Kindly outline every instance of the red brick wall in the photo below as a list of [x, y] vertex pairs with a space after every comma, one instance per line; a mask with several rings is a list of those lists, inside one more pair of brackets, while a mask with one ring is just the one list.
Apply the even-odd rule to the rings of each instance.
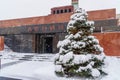
[[70, 15], [71, 17], [72, 13], [64, 13], [62, 14], [58, 14], [50, 15], [45, 17], [45, 21], [44, 24], [53, 23], [59, 23], [68, 22], [70, 19]]
[[88, 19], [91, 20], [98, 20], [111, 19], [115, 19], [116, 17], [116, 9], [105, 9], [107, 10], [103, 10], [89, 11], [88, 14]]
[[0, 50], [1, 52], [4, 48], [4, 37], [2, 36], [0, 36]]
[[104, 49], [105, 54], [111, 56], [120, 56], [120, 32], [115, 32], [111, 33], [96, 33], [95, 32], [94, 37], [95, 35], [100, 42], [100, 44]]
[[[37, 24], [46, 24], [53, 23], [68, 22], [70, 18], [70, 16], [73, 14], [71, 13], [65, 13], [61, 14], [51, 14], [47, 16], [34, 17], [28, 18], [15, 19], [9, 20], [1, 20], [0, 23], [0, 27], [13, 27], [26, 25]], [[112, 18], [115, 18], [116, 17], [116, 13], [115, 9], [105, 9], [107, 10], [103, 10], [89, 11], [88, 13], [88, 17], [89, 15], [88, 20], [104, 20]]]
[[39, 17], [25, 18], [18, 19], [4, 20], [0, 21], [0, 27], [13, 27], [26, 25], [37, 24], [43, 24], [45, 20], [45, 17], [43, 16]]
[[71, 17], [72, 13], [64, 13], [62, 14], [54, 14], [53, 16], [53, 14], [46, 16], [35, 17], [29, 18], [15, 19], [10, 20], [6, 20], [0, 21], [0, 27], [13, 27], [26, 25], [30, 25], [34, 24], [32, 25], [37, 24], [43, 24], [56, 23], [68, 22], [70, 18], [70, 15]]

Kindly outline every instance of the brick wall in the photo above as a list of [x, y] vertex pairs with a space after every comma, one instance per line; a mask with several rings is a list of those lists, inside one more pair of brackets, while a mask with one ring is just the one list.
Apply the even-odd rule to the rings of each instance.
[[95, 35], [100, 42], [100, 44], [104, 49], [105, 54], [111, 56], [120, 56], [120, 32], [115, 32], [111, 33], [96, 33], [95, 32], [94, 37]]
[[[61, 23], [68, 22], [70, 20], [70, 16], [74, 13], [65, 13], [61, 14], [51, 14], [46, 16], [42, 16], [27, 18], [16, 19], [8, 20], [1, 20], [0, 23], [0, 27], [14, 27], [26, 25], [29, 25], [42, 24], [56, 23], [60, 23], [63, 22]], [[115, 19], [116, 17], [116, 9], [108, 9], [104, 10], [100, 10], [92, 11], [88, 11], [88, 17], [89, 15], [88, 19], [91, 20], [100, 20]]]
[[4, 48], [4, 37], [2, 36], [0, 36], [0, 50], [1, 52]]
[[114, 9], [109, 9], [101, 10], [89, 11], [88, 14], [88, 19], [91, 20], [98, 20], [111, 19], [115, 19], [116, 17], [116, 9], [112, 8]]

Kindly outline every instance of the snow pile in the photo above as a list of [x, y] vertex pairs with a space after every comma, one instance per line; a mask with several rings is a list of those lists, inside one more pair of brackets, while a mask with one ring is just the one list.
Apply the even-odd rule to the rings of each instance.
[[92, 69], [92, 72], [91, 73], [93, 77], [97, 77], [100, 76], [100, 71], [99, 73], [98, 69]]
[[69, 39], [65, 39], [67, 40], [59, 41], [57, 45], [58, 49], [60, 47], [68, 46], [66, 45], [70, 44], [70, 40]]
[[56, 65], [55, 67], [55, 71], [60, 72], [62, 71], [62, 66], [60, 65]]
[[90, 60], [92, 57], [89, 53], [88, 55], [74, 55], [74, 58], [73, 63], [75, 64], [79, 64], [84, 63]]
[[120, 73], [120, 58], [112, 57], [107, 57], [106, 62], [108, 66], [106, 68], [106, 65], [104, 69], [108, 74], [108, 75], [103, 77], [101, 80], [120, 80], [120, 75], [119, 77]]
[[4, 45], [4, 49], [5, 50], [1, 51], [0, 52], [13, 52], [12, 49], [11, 49], [6, 45]]
[[62, 62], [66, 64], [67, 62], [68, 64], [70, 60], [73, 59], [73, 52], [69, 52], [69, 53], [64, 55]]

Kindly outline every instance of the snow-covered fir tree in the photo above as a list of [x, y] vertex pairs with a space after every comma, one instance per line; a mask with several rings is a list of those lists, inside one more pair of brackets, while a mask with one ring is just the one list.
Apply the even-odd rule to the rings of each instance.
[[105, 63], [104, 62], [105, 57], [103, 49], [99, 44], [99, 42], [95, 37], [90, 34], [92, 34], [95, 27], [94, 26], [94, 22], [92, 21], [88, 21], [87, 18], [87, 14], [84, 9], [79, 8], [77, 9], [76, 9], [74, 13], [70, 18], [70, 20], [67, 26], [67, 30], [68, 34], [63, 41], [59, 41], [57, 46], [59, 49], [59, 53], [56, 54], [55, 59], [55, 70], [56, 74], [63, 76], [73, 76], [90, 77], [94, 77], [92, 78], [98, 77], [103, 74], [106, 74], [106, 72], [104, 72], [103, 67]]

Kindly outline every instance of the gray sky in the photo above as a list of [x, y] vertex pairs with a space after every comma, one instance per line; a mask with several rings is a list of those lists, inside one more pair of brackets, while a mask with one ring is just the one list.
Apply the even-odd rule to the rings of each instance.
[[[12, 19], [21, 18], [31, 17], [40, 16], [46, 15], [50, 14], [50, 9], [53, 7], [62, 6], [69, 5], [71, 4], [71, 0], [0, 0], [0, 20]], [[80, 7], [86, 10], [87, 11], [94, 10], [105, 9], [116, 8], [117, 14], [119, 13], [120, 15], [120, 0], [79, 0], [79, 7]]]

